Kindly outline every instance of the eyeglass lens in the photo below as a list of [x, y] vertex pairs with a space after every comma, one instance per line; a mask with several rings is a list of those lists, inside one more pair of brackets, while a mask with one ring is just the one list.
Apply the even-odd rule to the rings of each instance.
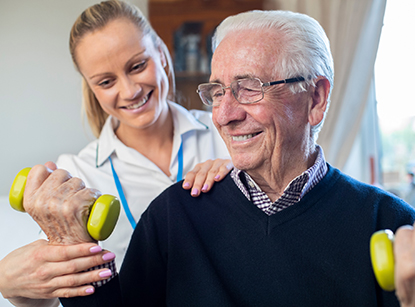
[[263, 91], [261, 82], [257, 79], [243, 79], [235, 81], [231, 84], [231, 88], [234, 94], [236, 99], [241, 103], [252, 103], [262, 99], [263, 97]]
[[[237, 80], [231, 83], [230, 88], [235, 98], [241, 103], [253, 103], [258, 101], [263, 98], [263, 93], [262, 84], [260, 80], [256, 79], [240, 79], [242, 80]], [[219, 105], [225, 93], [225, 89], [219, 84], [202, 84], [204, 85], [199, 87], [199, 91], [203, 100], [209, 105]]]

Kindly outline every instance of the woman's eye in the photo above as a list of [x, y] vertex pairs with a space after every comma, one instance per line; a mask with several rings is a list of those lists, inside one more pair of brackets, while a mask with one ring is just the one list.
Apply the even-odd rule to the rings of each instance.
[[138, 63], [132, 66], [131, 70], [134, 71], [140, 71], [144, 69], [146, 65], [147, 62], [145, 61]]
[[104, 87], [109, 85], [110, 84], [110, 80], [105, 80], [98, 83], [99, 86], [103, 86]]

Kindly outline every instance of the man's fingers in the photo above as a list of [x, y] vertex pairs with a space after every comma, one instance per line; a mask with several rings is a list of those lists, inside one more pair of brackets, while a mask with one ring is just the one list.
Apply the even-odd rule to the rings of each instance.
[[57, 165], [53, 162], [49, 161], [45, 163], [45, 166], [53, 171], [57, 169]]
[[408, 225], [406, 225], [399, 228], [398, 229], [395, 234], [394, 245], [395, 253], [399, 254], [400, 255], [409, 251], [410, 247], [415, 243], [414, 240], [413, 227]]
[[29, 194], [30, 195], [32, 194], [39, 189], [39, 188], [47, 178], [51, 175], [52, 172], [53, 171], [42, 165], [36, 165], [31, 168], [31, 169], [28, 175], [25, 188], [24, 194], [24, 198], [27, 198]]
[[415, 236], [413, 226], [402, 226], [396, 231], [394, 243], [395, 267], [395, 278], [396, 294], [402, 306], [413, 306], [414, 302], [413, 290], [415, 283]]

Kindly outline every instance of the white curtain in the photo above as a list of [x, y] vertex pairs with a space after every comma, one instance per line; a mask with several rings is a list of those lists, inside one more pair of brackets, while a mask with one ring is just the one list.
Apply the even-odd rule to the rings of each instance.
[[325, 30], [331, 42], [331, 48], [334, 60], [335, 77], [334, 86], [331, 98], [331, 105], [325, 123], [319, 136], [318, 143], [323, 147], [327, 161], [332, 165], [341, 169], [344, 167], [350, 155], [357, 136], [360, 130], [364, 112], [368, 104], [375, 105], [375, 96], [373, 83], [374, 67], [383, 21], [386, 4], [386, 0], [267, 0], [265, 9], [274, 9], [289, 10], [304, 13], [318, 20]]

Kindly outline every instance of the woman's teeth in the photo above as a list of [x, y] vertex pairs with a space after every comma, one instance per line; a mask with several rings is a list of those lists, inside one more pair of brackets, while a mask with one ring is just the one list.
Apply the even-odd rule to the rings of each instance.
[[238, 136], [234, 136], [231, 138], [235, 141], [243, 141], [251, 138], [257, 135], [259, 133], [254, 133], [256, 134], [251, 134]]
[[146, 96], [144, 99], [135, 104], [130, 105], [125, 107], [125, 108], [129, 110], [134, 109], [136, 109], [142, 106], [148, 101], [149, 97], [150, 96]]

